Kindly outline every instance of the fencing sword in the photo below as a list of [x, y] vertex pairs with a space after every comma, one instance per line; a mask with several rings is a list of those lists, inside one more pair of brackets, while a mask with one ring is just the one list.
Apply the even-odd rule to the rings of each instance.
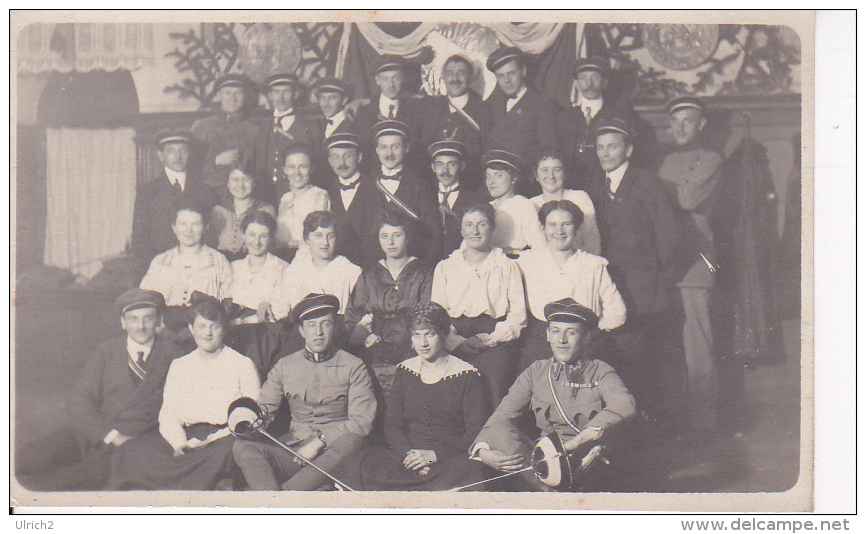
[[301, 461], [306, 465], [311, 467], [335, 483], [338, 490], [343, 491], [357, 491], [318, 466], [263, 429], [266, 418], [257, 402], [249, 397], [241, 397], [230, 404], [228, 412], [228, 426], [231, 433], [240, 438], [246, 438], [256, 433], [261, 434]]

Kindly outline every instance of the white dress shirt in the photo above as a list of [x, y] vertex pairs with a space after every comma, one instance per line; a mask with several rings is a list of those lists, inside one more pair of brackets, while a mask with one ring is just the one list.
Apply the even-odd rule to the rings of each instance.
[[468, 92], [464, 94], [456, 97], [447, 97], [449, 102], [449, 112], [452, 114], [457, 112], [457, 109], [463, 110], [467, 104], [469, 99], [469, 94]]
[[590, 119], [593, 119], [600, 111], [603, 105], [603, 97], [592, 100], [587, 99], [578, 91], [576, 85], [573, 90], [572, 102], [573, 107], [577, 107], [581, 110], [581, 114], [585, 117], [588, 110]]
[[180, 183], [181, 191], [185, 191], [186, 172], [181, 172], [175, 171], [165, 166], [165, 171], [166, 175], [173, 186], [176, 183]]
[[[381, 180], [382, 184], [391, 194], [395, 195], [400, 183], [399, 179], [394, 180]], [[386, 166], [381, 166], [381, 172], [384, 177], [392, 177], [397, 175], [402, 172], [403, 168], [402, 164], [392, 169], [388, 169]]]
[[510, 112], [516, 104], [517, 104], [527, 91], [527, 87], [525, 84], [513, 97], [509, 97], [506, 102], [506, 111]]
[[485, 260], [478, 265], [467, 262], [463, 254], [466, 246], [465, 240], [461, 246], [435, 267], [430, 300], [443, 306], [454, 319], [461, 316], [476, 317], [486, 314], [495, 319], [505, 318], [496, 324], [494, 331], [490, 335], [491, 340], [498, 343], [510, 341], [519, 337], [521, 331], [526, 324], [526, 310], [523, 283], [517, 263], [507, 257], [499, 247], [494, 247]]
[[[165, 382], [162, 406], [158, 417], [160, 433], [173, 448], [179, 449], [188, 444], [184, 427], [197, 423], [226, 424], [228, 408], [233, 401], [241, 397], [257, 398], [261, 384], [253, 361], [225, 345], [218, 355], [206, 354], [197, 349], [171, 363]], [[228, 428], [223, 428], [211, 437], [215, 439], [229, 434]]]
[[530, 312], [538, 320], [545, 321], [544, 308], [548, 303], [569, 297], [589, 308], [599, 316], [599, 330], [610, 330], [624, 324], [626, 317], [626, 306], [607, 270], [608, 260], [579, 250], [569, 257], [561, 267], [557, 262], [548, 246], [528, 251], [520, 256], [517, 261], [523, 273]]
[[610, 179], [610, 192], [615, 194], [627, 170], [629, 163], [627, 159], [626, 161], [617, 168], [610, 172], [606, 173], [606, 178]]
[[440, 181], [438, 188], [438, 199], [440, 206], [443, 201], [447, 193], [450, 193], [447, 200], [448, 204], [448, 207], [453, 209], [455, 203], [459, 195], [454, 191], [459, 189], [459, 180], [449, 187], [444, 187]]
[[[399, 99], [392, 99], [383, 94], [380, 93], [379, 104], [379, 111], [382, 116], [388, 118], [392, 113], [395, 118], [399, 108]], [[391, 106], [393, 106], [393, 110], [391, 110]]]
[[291, 127], [295, 120], [295, 116], [293, 108], [289, 108], [288, 110], [283, 111], [279, 111], [274, 108], [274, 116], [275, 122], [279, 122], [280, 128], [284, 131], [288, 131]]
[[330, 211], [330, 200], [327, 191], [317, 186], [311, 186], [300, 192], [290, 191], [284, 194], [279, 204], [277, 220], [278, 226], [276, 238], [278, 244], [292, 248], [299, 248], [303, 242], [303, 223], [306, 216], [315, 211]]
[[352, 202], [360, 184], [360, 172], [356, 172], [353, 176], [348, 179], [338, 178], [338, 179], [343, 186], [353, 186], [346, 189], [341, 188], [340, 193], [344, 207], [347, 211]]
[[334, 132], [342, 123], [346, 118], [346, 113], [345, 109], [341, 109], [341, 110], [327, 120], [331, 120], [330, 124], [326, 124], [325, 131], [325, 138], [330, 137]]

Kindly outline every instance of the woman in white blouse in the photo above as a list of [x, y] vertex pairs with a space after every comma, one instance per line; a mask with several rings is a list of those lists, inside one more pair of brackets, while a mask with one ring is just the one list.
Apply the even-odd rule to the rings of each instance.
[[245, 246], [248, 252], [246, 257], [232, 262], [233, 282], [228, 296], [241, 308], [238, 315], [232, 320], [234, 324], [245, 324], [271, 322], [275, 320], [271, 305], [272, 300], [277, 292], [288, 263], [277, 257], [269, 251], [276, 231], [276, 221], [270, 214], [260, 211], [248, 215], [241, 224]]
[[220, 300], [227, 297], [232, 281], [232, 266], [221, 253], [203, 244], [202, 239], [210, 210], [205, 209], [197, 200], [182, 195], [175, 204], [172, 211], [172, 228], [178, 240], [178, 245], [154, 257], [146, 274], [140, 284], [140, 288], [158, 291], [165, 297], [167, 308], [163, 316], [164, 324], [171, 330], [186, 330], [186, 315], [185, 310], [190, 304], [190, 299], [196, 291]]
[[535, 176], [542, 189], [542, 193], [530, 199], [537, 211], [546, 203], [555, 200], [568, 200], [577, 206], [583, 214], [583, 223], [579, 225], [579, 229], [574, 240], [574, 247], [595, 255], [601, 255], [601, 247], [599, 230], [597, 225], [594, 206], [589, 196], [585, 191], [580, 190], [564, 189], [565, 174], [562, 154], [556, 149], [542, 151], [539, 156], [535, 171]]
[[496, 224], [495, 214], [491, 204], [479, 203], [467, 209], [461, 217], [461, 232], [464, 239], [459, 249], [438, 264], [434, 272], [431, 300], [443, 306], [453, 319], [452, 333], [448, 336], [446, 347], [453, 354], [477, 367], [489, 385], [494, 407], [502, 399], [516, 375], [518, 357], [514, 344], [526, 322], [525, 294], [519, 268], [516, 262], [506, 257], [502, 249], [493, 245], [492, 237]]
[[528, 331], [524, 336], [525, 343], [522, 351], [520, 368], [524, 369], [537, 360], [549, 358], [551, 354], [546, 335], [546, 322], [543, 310], [548, 303], [569, 297], [589, 308], [599, 316], [598, 330], [608, 331], [623, 325], [626, 318], [626, 306], [607, 270], [607, 260], [574, 247], [574, 241], [583, 220], [583, 214], [575, 204], [567, 200], [558, 200], [545, 203], [538, 214], [548, 246], [523, 253], [517, 262], [523, 273], [530, 313]]
[[503, 150], [492, 150], [484, 157], [485, 177], [485, 184], [492, 199], [489, 203], [495, 208], [495, 228], [492, 235], [492, 244], [500, 248], [506, 253], [514, 257], [524, 250], [544, 246], [544, 237], [539, 226], [535, 207], [527, 198], [516, 193], [517, 183], [521, 170], [525, 165], [519, 156]]
[[306, 217], [311, 213], [317, 211], [328, 211], [330, 207], [329, 195], [325, 190], [312, 184], [310, 180], [312, 158], [310, 149], [306, 145], [296, 144], [289, 147], [283, 155], [284, 169], [291, 189], [281, 197], [278, 212], [278, 230], [276, 234], [277, 248], [285, 259], [291, 261], [295, 254], [303, 247], [305, 239], [303, 231], [303, 224]]

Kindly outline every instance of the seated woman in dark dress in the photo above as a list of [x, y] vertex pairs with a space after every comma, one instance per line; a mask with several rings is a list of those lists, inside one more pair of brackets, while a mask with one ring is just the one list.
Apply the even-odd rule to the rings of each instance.
[[354, 288], [345, 316], [346, 326], [350, 335], [350, 351], [363, 359], [372, 367], [387, 399], [397, 364], [410, 354], [410, 348], [407, 315], [416, 304], [430, 300], [433, 273], [433, 269], [417, 258], [408, 254], [411, 222], [402, 212], [387, 209], [377, 223], [379, 243], [386, 256], [363, 271]]
[[449, 315], [439, 304], [429, 302], [417, 305], [411, 310], [408, 319], [412, 347], [418, 355], [403, 362], [397, 367], [385, 418], [385, 435], [388, 446], [374, 446], [359, 452], [350, 467], [346, 482], [356, 489], [373, 490], [442, 491], [482, 480], [481, 462], [470, 460], [467, 453], [476, 432], [482, 428], [487, 412], [479, 373], [473, 366], [447, 353], [445, 345], [451, 322]]

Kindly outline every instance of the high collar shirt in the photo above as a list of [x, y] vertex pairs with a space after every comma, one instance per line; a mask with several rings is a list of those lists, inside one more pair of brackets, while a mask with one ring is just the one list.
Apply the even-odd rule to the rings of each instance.
[[623, 325], [626, 318], [626, 306], [607, 270], [607, 259], [578, 250], [569, 257], [561, 267], [557, 262], [548, 246], [528, 251], [520, 256], [517, 261], [523, 273], [530, 312], [538, 321], [545, 321], [544, 308], [548, 303], [569, 297], [589, 308], [599, 316], [598, 328], [606, 331]]
[[[172, 362], [165, 381], [162, 406], [159, 416], [159, 432], [173, 448], [180, 449], [187, 443], [184, 427], [197, 423], [226, 424], [229, 404], [240, 397], [257, 398], [259, 391], [259, 377], [253, 361], [225, 345], [218, 355], [205, 354], [198, 349]], [[228, 428], [222, 428], [218, 433], [229, 434]]]
[[455, 203], [457, 199], [460, 188], [460, 183], [457, 181], [449, 187], [444, 187], [440, 182], [438, 188], [438, 200], [440, 204], [444, 201], [447, 196], [448, 207], [453, 209]]
[[449, 105], [449, 112], [453, 114], [457, 112], [458, 109], [463, 110], [468, 102], [469, 100], [469, 94], [468, 92], [464, 94], [456, 97], [448, 97]]
[[331, 121], [328, 123], [326, 123], [325, 132], [325, 138], [330, 137], [339, 127], [346, 118], [346, 112], [345, 108], [339, 111], [334, 115], [326, 120]]
[[491, 340], [498, 342], [506, 342], [517, 338], [526, 323], [526, 313], [524, 289], [519, 267], [496, 246], [478, 266], [466, 261], [463, 253], [466, 248], [465, 240], [459, 248], [435, 267], [431, 295], [431, 300], [443, 306], [454, 319], [463, 316], [474, 318], [485, 314], [495, 319], [500, 319], [491, 335]]
[[596, 117], [603, 106], [603, 97], [598, 99], [590, 100], [583, 97], [578, 90], [576, 86], [574, 86], [572, 96], [572, 106], [580, 109], [582, 115], [585, 116], [588, 110], [590, 115], [590, 120]]
[[627, 160], [617, 168], [605, 174], [610, 181], [610, 192], [615, 194], [627, 170], [629, 165], [629, 161]]
[[347, 188], [340, 188], [340, 193], [343, 203], [344, 208], [348, 210], [359, 188], [361, 175], [360, 172], [356, 172], [353, 176], [346, 180], [338, 177], [339, 183]]
[[289, 108], [288, 110], [283, 111], [279, 111], [274, 108], [274, 116], [275, 124], [279, 124], [279, 127], [284, 131], [288, 131], [291, 127], [295, 121], [295, 116], [293, 108]]

